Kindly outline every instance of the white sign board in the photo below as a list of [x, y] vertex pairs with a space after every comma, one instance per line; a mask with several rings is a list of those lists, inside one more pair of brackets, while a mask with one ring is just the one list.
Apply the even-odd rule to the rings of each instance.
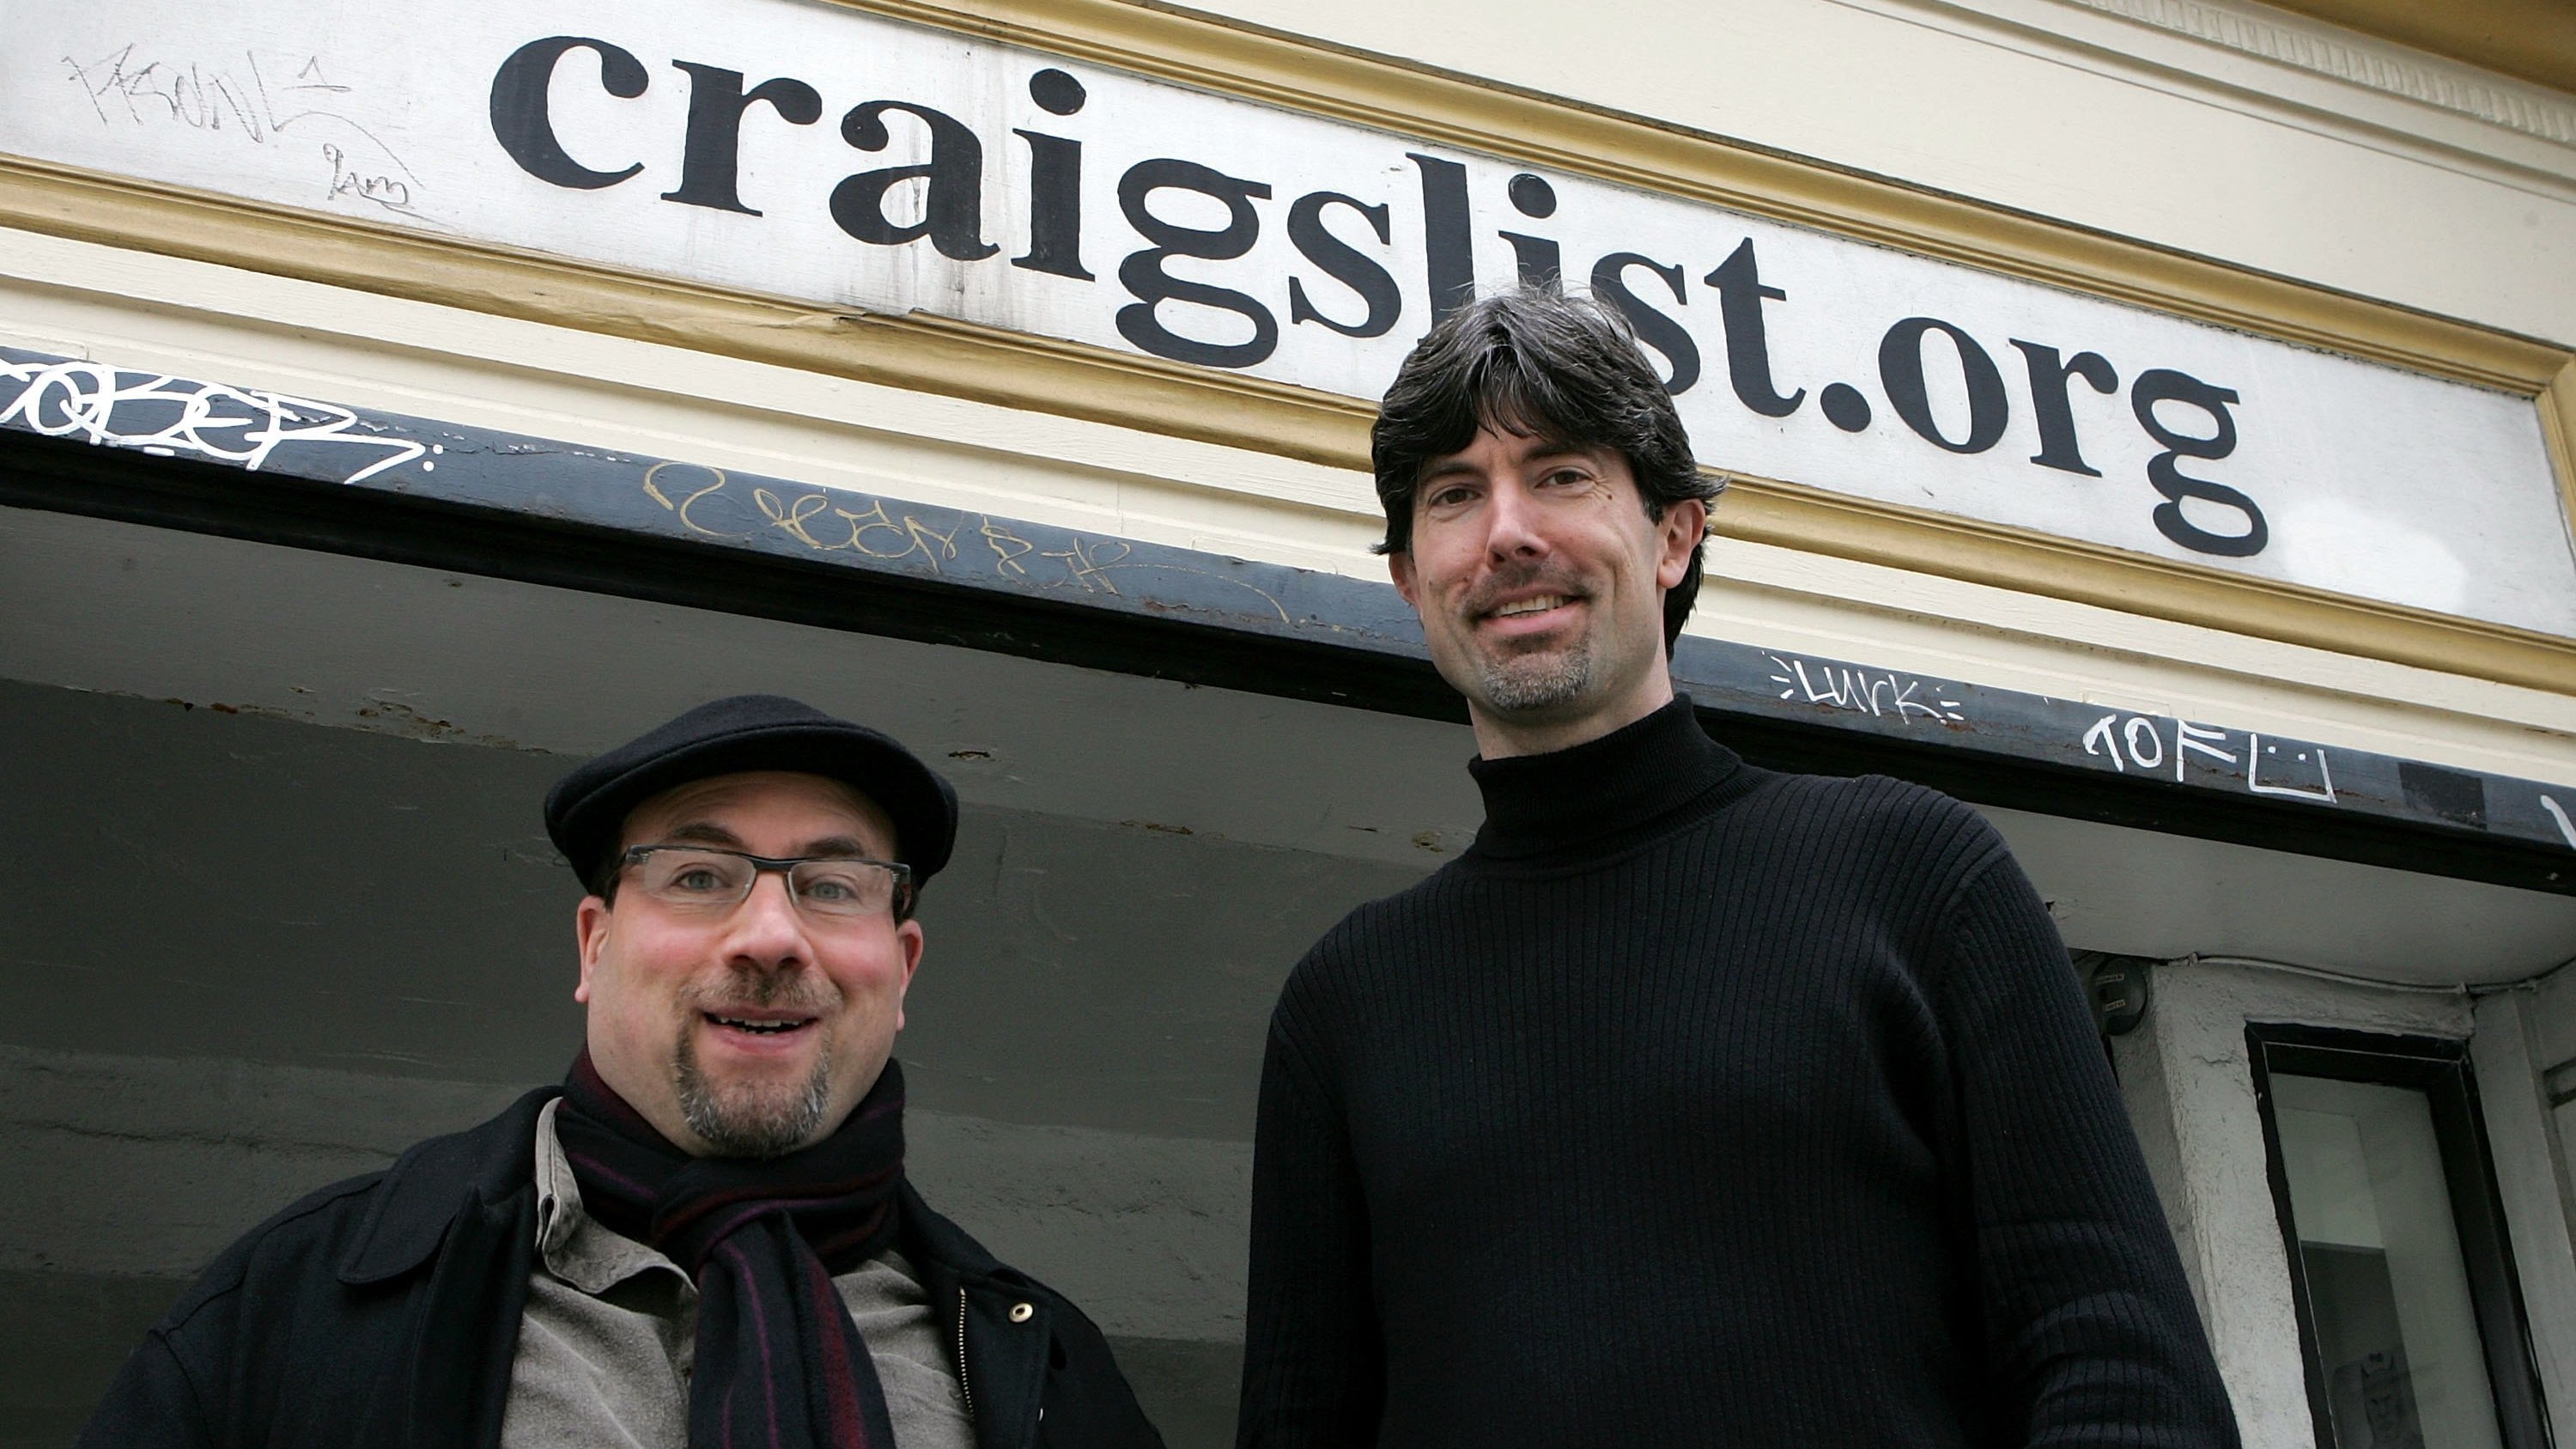
[[804, 0], [535, 0], [513, 5], [271, 0], [250, 8], [173, 0], [0, 0], [0, 151], [557, 253], [628, 269], [883, 313], [927, 312], [1374, 399], [1413, 342], [1460, 292], [1555, 272], [1622, 305], [1669, 380], [1700, 457], [1710, 465], [2370, 598], [2576, 637], [2576, 562], [2535, 407], [2527, 399], [2282, 343], [1684, 201], [1563, 175]]

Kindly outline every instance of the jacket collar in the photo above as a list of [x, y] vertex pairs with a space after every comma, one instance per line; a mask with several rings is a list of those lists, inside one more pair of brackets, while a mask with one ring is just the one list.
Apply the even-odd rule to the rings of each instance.
[[336, 1271], [339, 1281], [352, 1287], [382, 1283], [419, 1269], [434, 1256], [458, 1214], [473, 1202], [496, 1203], [531, 1183], [536, 1123], [545, 1103], [561, 1093], [559, 1086], [546, 1086], [524, 1095], [502, 1114], [466, 1132], [429, 1139], [410, 1148], [388, 1170]]

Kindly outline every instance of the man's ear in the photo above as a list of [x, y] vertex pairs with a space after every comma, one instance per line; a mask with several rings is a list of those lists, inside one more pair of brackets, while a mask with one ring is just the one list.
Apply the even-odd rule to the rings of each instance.
[[1658, 587], [1666, 591], [1679, 586], [1686, 574], [1693, 551], [1703, 542], [1707, 529], [1708, 508], [1705, 500], [1685, 499], [1667, 505], [1657, 525], [1663, 547], [1656, 574]]
[[608, 932], [611, 908], [606, 900], [596, 894], [585, 897], [576, 909], [576, 926], [579, 978], [574, 998], [579, 1003], [588, 1005], [594, 972]]
[[902, 1006], [903, 1000], [917, 971], [924, 947], [924, 933], [917, 919], [907, 919], [896, 928], [897, 944], [903, 955], [903, 983], [898, 995], [895, 1025], [897, 1031], [902, 1030], [905, 1023]]
[[1420, 604], [1416, 589], [1416, 579], [1413, 561], [1408, 550], [1395, 551], [1386, 556], [1391, 580], [1405, 602], [1419, 612]]

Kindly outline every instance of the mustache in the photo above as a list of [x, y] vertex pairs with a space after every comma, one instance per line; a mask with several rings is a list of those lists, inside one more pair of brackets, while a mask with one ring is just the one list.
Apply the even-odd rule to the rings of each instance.
[[1526, 592], [1532, 589], [1578, 598], [1588, 597], [1589, 592], [1551, 563], [1517, 565], [1498, 570], [1481, 581], [1462, 599], [1463, 608], [1470, 616], [1482, 616], [1499, 607], [1507, 595]]
[[838, 1005], [837, 993], [809, 971], [752, 970], [734, 969], [722, 981], [693, 983], [680, 992], [681, 1004], [692, 1011], [718, 1013], [737, 1008], [782, 1009], [823, 1016]]

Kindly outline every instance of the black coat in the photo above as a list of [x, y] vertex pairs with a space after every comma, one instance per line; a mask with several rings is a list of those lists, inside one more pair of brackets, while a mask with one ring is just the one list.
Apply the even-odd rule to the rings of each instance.
[[[131, 1355], [79, 1442], [80, 1448], [491, 1449], [498, 1443], [535, 1246], [534, 1133], [549, 1087], [472, 1130], [419, 1143], [387, 1170], [322, 1189], [273, 1217], [226, 1251]], [[979, 1449], [1160, 1449], [1161, 1438], [1140, 1411], [1099, 1330], [1063, 1297], [998, 1262], [963, 1231], [931, 1211], [905, 1186], [899, 1244], [942, 1316], [951, 1351], [961, 1359]]]

